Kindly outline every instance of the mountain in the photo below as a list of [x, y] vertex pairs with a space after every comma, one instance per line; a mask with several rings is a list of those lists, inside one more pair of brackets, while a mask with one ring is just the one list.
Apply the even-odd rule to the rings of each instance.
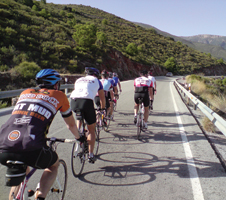
[[186, 37], [182, 36], [178, 36], [172, 35], [166, 32], [160, 30], [153, 26], [141, 23], [133, 22], [145, 28], [152, 28], [156, 30], [157, 32], [158, 33], [166, 37], [170, 37], [174, 39], [176, 41], [180, 41], [184, 44], [188, 45], [190, 47], [202, 52], [209, 53], [218, 59], [222, 58], [223, 59], [226, 61], [226, 36], [210, 35], [199, 35]]
[[226, 36], [212, 35], [205, 34], [201, 34], [199, 35], [184, 37], [182, 35], [181, 39], [182, 38], [189, 41], [197, 43], [209, 44], [212, 45], [219, 46], [226, 50]]

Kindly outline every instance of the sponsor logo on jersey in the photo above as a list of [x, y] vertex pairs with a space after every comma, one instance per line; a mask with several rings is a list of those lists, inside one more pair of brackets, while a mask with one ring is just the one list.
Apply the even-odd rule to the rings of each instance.
[[23, 116], [22, 118], [15, 118], [14, 124], [26, 124], [30, 123], [31, 119], [31, 117], [27, 117]]
[[11, 132], [10, 132], [8, 136], [8, 139], [11, 141], [15, 141], [19, 138], [21, 134], [20, 131], [16, 130], [15, 130]]

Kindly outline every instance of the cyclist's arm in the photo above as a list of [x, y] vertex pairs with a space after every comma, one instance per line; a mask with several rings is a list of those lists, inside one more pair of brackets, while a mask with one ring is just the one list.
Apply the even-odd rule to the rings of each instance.
[[75, 137], [77, 139], [81, 138], [80, 137], [80, 135], [79, 135], [75, 120], [73, 115], [68, 116], [70, 117], [65, 117], [63, 118], [67, 126], [67, 127]]
[[153, 87], [150, 87], [149, 90], [149, 94], [150, 100], [153, 100], [154, 99], [153, 92]]
[[114, 93], [117, 95], [118, 94], [118, 90], [117, 85], [113, 87]]
[[105, 107], [106, 102], [105, 101], [105, 94], [103, 89], [102, 89], [98, 91], [98, 94], [100, 99], [101, 109], [104, 109]]
[[119, 89], [121, 93], [122, 91], [120, 81], [118, 81]]

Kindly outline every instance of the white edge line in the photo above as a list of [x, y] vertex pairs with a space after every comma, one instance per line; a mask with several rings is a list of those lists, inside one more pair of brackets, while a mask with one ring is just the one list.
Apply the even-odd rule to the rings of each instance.
[[184, 149], [187, 162], [188, 169], [189, 171], [190, 179], [192, 187], [194, 200], [204, 200], [202, 189], [196, 167], [190, 147], [182, 122], [178, 109], [178, 108], [175, 102], [175, 98], [173, 94], [172, 88], [172, 84], [171, 82], [170, 86], [173, 102], [176, 114], [176, 116], [178, 123], [179, 129], [181, 136]]

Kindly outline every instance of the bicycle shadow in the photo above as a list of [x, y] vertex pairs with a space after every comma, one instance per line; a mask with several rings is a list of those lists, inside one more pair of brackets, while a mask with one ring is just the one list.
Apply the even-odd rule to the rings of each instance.
[[[108, 153], [103, 153], [98, 156], [97, 162], [104, 162], [106, 166], [102, 167], [101, 166], [98, 170], [94, 170], [83, 173], [78, 179], [86, 183], [104, 186], [130, 186], [146, 184], [152, 182], [156, 180], [158, 174], [167, 173], [174, 174], [181, 178], [190, 178], [188, 167], [191, 168], [196, 168], [191, 164], [187, 164], [187, 160], [179, 158], [171, 157], [165, 157], [159, 158], [155, 155], [146, 153], [138, 152], [112, 152]], [[217, 174], [212, 172], [212, 168], [218, 168], [223, 169], [220, 163], [205, 161], [199, 159], [195, 159], [196, 167], [198, 173], [198, 177], [209, 178], [226, 177], [225, 173], [218, 171]], [[93, 179], [93, 176], [100, 177]]]

